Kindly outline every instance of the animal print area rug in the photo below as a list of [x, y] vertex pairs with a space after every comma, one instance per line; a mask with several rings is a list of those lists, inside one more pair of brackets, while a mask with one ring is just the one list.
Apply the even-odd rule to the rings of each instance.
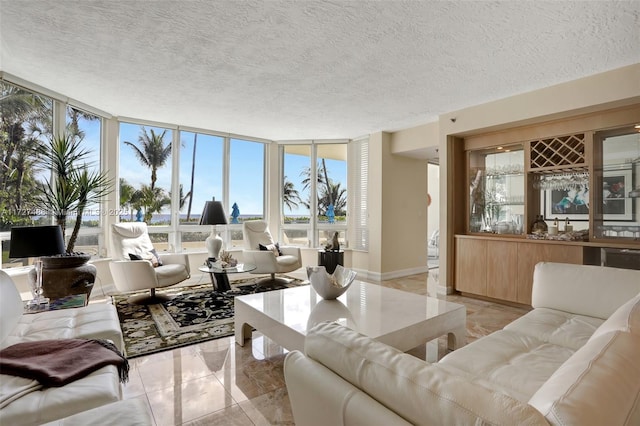
[[231, 282], [232, 290], [226, 293], [213, 292], [211, 284], [192, 286], [162, 290], [158, 293], [174, 296], [171, 300], [161, 303], [149, 305], [141, 305], [129, 304], [127, 301], [130, 296], [143, 292], [112, 296], [117, 310], [124, 339], [126, 355], [128, 359], [228, 336], [234, 335], [234, 297], [236, 296], [269, 291], [308, 284], [308, 282], [288, 277], [291, 283], [268, 286], [259, 286], [252, 283], [257, 279], [253, 278]]

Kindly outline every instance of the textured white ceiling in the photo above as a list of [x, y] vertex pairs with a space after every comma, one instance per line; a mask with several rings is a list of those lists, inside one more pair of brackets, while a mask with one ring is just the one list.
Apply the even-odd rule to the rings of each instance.
[[115, 115], [203, 128], [270, 139], [352, 138], [378, 131], [392, 131], [436, 120], [439, 114], [640, 62], [640, 1], [525, 1], [212, 1], [0, 0], [0, 70]]

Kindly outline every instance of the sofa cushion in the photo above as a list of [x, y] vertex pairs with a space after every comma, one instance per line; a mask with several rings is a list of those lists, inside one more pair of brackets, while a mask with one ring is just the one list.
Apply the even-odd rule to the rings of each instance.
[[450, 353], [440, 360], [439, 365], [451, 372], [458, 372], [465, 375], [468, 379], [488, 388], [502, 392], [525, 403], [551, 375], [563, 363], [574, 353], [573, 349], [549, 343], [527, 335], [505, 330], [500, 330]]
[[118, 426], [146, 426], [154, 424], [147, 403], [143, 400], [139, 398], [128, 399], [105, 405], [89, 410], [49, 423], [43, 426], [85, 426], [91, 424], [105, 426], [111, 425]]
[[[27, 425], [38, 425], [75, 414], [79, 412], [117, 401], [122, 398], [117, 368], [113, 366], [106, 366], [82, 378], [61, 387], [44, 388], [27, 393], [18, 398], [0, 410], [0, 424], [16, 426]], [[0, 396], [5, 397], [37, 381], [8, 375], [0, 375]]]
[[42, 312], [40, 313], [23, 315], [16, 326], [2, 343], [7, 346], [22, 342], [52, 339], [77, 338], [86, 338], [107, 339], [111, 341], [122, 351], [122, 335], [116, 310], [114, 306], [109, 304], [92, 304], [85, 307]]
[[542, 341], [570, 348], [576, 350], [583, 346], [588, 340], [594, 332], [604, 321], [599, 318], [578, 315], [556, 310], [544, 308], [537, 308], [521, 317], [504, 327], [503, 329], [534, 337]]
[[543, 413], [549, 422], [554, 425], [606, 425], [640, 425], [640, 366], [638, 355], [640, 351], [640, 335], [619, 331], [612, 331], [598, 336], [590, 340], [563, 364], [532, 397], [528, 403]]
[[492, 424], [496, 425], [521, 424], [545, 424], [542, 416], [530, 406], [504, 394], [471, 382], [466, 377], [452, 374], [436, 364], [427, 363], [384, 344], [369, 338], [338, 324], [325, 322], [314, 326], [305, 338], [305, 351], [308, 357], [323, 365], [388, 408], [414, 424]]
[[640, 294], [639, 294], [617, 309], [593, 334], [592, 339], [611, 331], [619, 330], [633, 333], [634, 334], [640, 334]]

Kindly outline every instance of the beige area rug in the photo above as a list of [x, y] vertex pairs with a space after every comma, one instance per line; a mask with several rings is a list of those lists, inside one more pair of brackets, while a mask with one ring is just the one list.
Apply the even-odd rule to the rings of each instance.
[[232, 335], [234, 334], [234, 297], [237, 296], [309, 284], [307, 281], [287, 277], [291, 283], [268, 286], [259, 286], [253, 283], [256, 278], [232, 281], [232, 291], [225, 293], [213, 292], [211, 284], [206, 284], [162, 290], [162, 294], [171, 295], [172, 299], [163, 303], [148, 305], [137, 305], [127, 303], [128, 298], [136, 293], [112, 296], [114, 304], [117, 310], [124, 338], [126, 357], [132, 358]]

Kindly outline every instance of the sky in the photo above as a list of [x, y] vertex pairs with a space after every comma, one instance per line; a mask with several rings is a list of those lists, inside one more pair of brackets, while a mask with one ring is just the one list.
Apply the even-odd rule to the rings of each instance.
[[[231, 139], [230, 184], [230, 199], [227, 213], [231, 215], [231, 206], [236, 202], [242, 215], [262, 216], [263, 204], [264, 144], [236, 139]], [[223, 137], [201, 134], [197, 134], [197, 146], [195, 159], [194, 190], [191, 213], [197, 217], [201, 214], [205, 202], [214, 198], [222, 200]], [[137, 189], [142, 184], [150, 184], [151, 171], [140, 163], [131, 147], [122, 142], [129, 141], [137, 145], [141, 126], [129, 123], [120, 123], [120, 176]], [[293, 183], [304, 201], [308, 199], [308, 190], [304, 191], [302, 181], [305, 177], [303, 171], [310, 166], [309, 156], [286, 153], [284, 175]], [[188, 193], [191, 187], [191, 170], [195, 133], [181, 131], [180, 182], [183, 187], [183, 194]], [[83, 142], [90, 152], [87, 162], [96, 167], [100, 161], [100, 122], [80, 119], [79, 126], [86, 133]], [[341, 183], [346, 189], [346, 162], [327, 159], [326, 163], [331, 178]], [[171, 186], [171, 164], [169, 160], [166, 165], [158, 170], [156, 186], [163, 188], [168, 192]], [[293, 216], [307, 216], [310, 212], [301, 204], [292, 210], [286, 207], [284, 213]], [[152, 128], [157, 134], [163, 132], [162, 128], [146, 126], [147, 133]], [[164, 139], [168, 142], [172, 139], [172, 130], [168, 129]], [[180, 214], [186, 215], [188, 208], [188, 198]], [[167, 208], [163, 213], [170, 213]]]
[[[263, 212], [263, 203], [264, 156], [265, 144], [235, 139], [231, 139], [230, 149], [231, 153], [230, 169], [229, 204], [227, 213], [231, 214], [231, 207], [235, 202], [239, 206], [240, 214], [261, 216]], [[200, 215], [205, 203], [213, 197], [222, 201], [222, 178], [223, 138], [204, 134], [198, 134], [194, 178], [194, 193], [191, 214]], [[129, 141], [137, 145], [141, 127], [136, 124], [120, 123], [120, 177], [124, 178], [137, 189], [141, 183], [150, 184], [150, 170], [139, 162], [132, 148], [122, 142]], [[190, 182], [194, 140], [194, 132], [181, 132], [180, 179], [184, 194], [188, 193], [191, 186]], [[286, 160], [286, 176], [294, 183], [297, 190], [302, 193], [302, 171], [309, 166], [309, 157], [289, 154]], [[331, 178], [342, 183], [342, 187], [346, 187], [346, 162], [328, 160], [327, 165]], [[169, 190], [171, 183], [171, 166], [169, 161], [166, 166], [158, 170], [156, 186]], [[285, 215], [308, 215], [308, 211], [301, 206], [293, 211], [285, 208]], [[146, 126], [147, 133], [152, 129], [158, 134], [164, 129]], [[165, 140], [170, 142], [172, 130], [167, 130]], [[180, 214], [187, 214], [186, 203]]]

